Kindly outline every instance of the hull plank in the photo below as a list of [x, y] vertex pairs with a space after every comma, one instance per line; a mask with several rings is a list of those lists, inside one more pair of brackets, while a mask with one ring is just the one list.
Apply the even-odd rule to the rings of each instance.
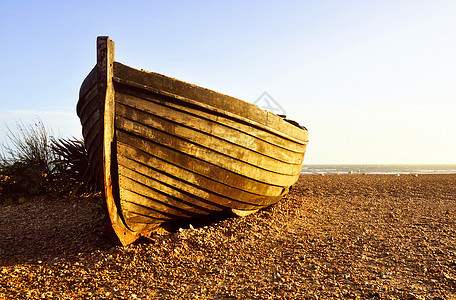
[[98, 37], [97, 42], [97, 63], [82, 84], [77, 109], [81, 124], [92, 172], [98, 178], [109, 217], [110, 236], [115, 243], [126, 245], [133, 242], [141, 235], [148, 235], [165, 222], [199, 217], [230, 210], [239, 215], [246, 215], [275, 203], [288, 193], [289, 188], [299, 177], [308, 139], [308, 131], [294, 123], [241, 100], [158, 74], [134, 69], [114, 61], [114, 43], [107, 37]]
[[[121, 80], [117, 78], [113, 78], [114, 82], [118, 88], [124, 94], [132, 95], [133, 97], [143, 99], [149, 102], [156, 102], [161, 105], [170, 107], [178, 113], [181, 111], [225, 126], [243, 132], [248, 135], [255, 137], [273, 145], [302, 154], [305, 153], [307, 142], [300, 140], [259, 123], [250, 121], [244, 117], [239, 116], [235, 116], [231, 114], [210, 106], [201, 104], [196, 101], [175, 95], [166, 94], [162, 94], [158, 91], [149, 87], [139, 86], [134, 82]], [[151, 110], [146, 108], [140, 103], [133, 103], [132, 107], [138, 107], [139, 109], [153, 113]], [[118, 100], [126, 101], [119, 96]], [[272, 116], [278, 117], [275, 114], [269, 113]], [[304, 136], [307, 138], [307, 134]]]
[[84, 105], [80, 107], [78, 113], [82, 116], [90, 115], [93, 111], [98, 110], [99, 110], [100, 106], [100, 104], [97, 84], [95, 82], [87, 91], [84, 97], [86, 100], [86, 102], [84, 102]]
[[[282, 163], [266, 158], [262, 155], [253, 153], [245, 149], [241, 151], [236, 151], [241, 147], [234, 146], [230, 148], [223, 148], [223, 142], [216, 151], [211, 149], [211, 138], [199, 137], [203, 141], [199, 144], [186, 141], [192, 137], [187, 137], [186, 139], [177, 137], [176, 134], [169, 134], [176, 128], [168, 128], [168, 130], [159, 130], [153, 127], [146, 126], [138, 122], [120, 117], [116, 117], [116, 126], [119, 134], [129, 134], [138, 138], [138, 143], [147, 144], [151, 151], [156, 151], [158, 147], [163, 148], [170, 148], [181, 154], [179, 157], [184, 157], [184, 161], [172, 161], [172, 162], [185, 165], [187, 161], [195, 159], [204, 161], [210, 164], [216, 165], [226, 170], [237, 173], [256, 180], [270, 184], [277, 184], [285, 186], [294, 182], [301, 169], [296, 170], [296, 165], [290, 165]], [[269, 171], [274, 167], [281, 167], [280, 172]], [[150, 118], [149, 122], [154, 122]], [[178, 157], [173, 154], [173, 158]], [[193, 138], [199, 138], [194, 136]]]
[[135, 145], [135, 148], [159, 158], [171, 164], [179, 166], [185, 169], [209, 178], [213, 178], [216, 181], [227, 185], [233, 187], [253, 193], [259, 190], [267, 189], [271, 186], [277, 187], [276, 191], [280, 191], [285, 187], [289, 186], [295, 182], [295, 179], [290, 176], [275, 174], [274, 179], [278, 180], [273, 184], [269, 182], [273, 181], [267, 175], [257, 170], [252, 170], [258, 178], [252, 178], [240, 173], [241, 172], [248, 174], [248, 170], [239, 166], [235, 166], [224, 168], [206, 161], [197, 159], [179, 151], [164, 146], [147, 139], [142, 139], [120, 130], [115, 133], [118, 141], [128, 145]]
[[[122, 92], [116, 97], [116, 101], [120, 104], [117, 108], [119, 113], [124, 113], [129, 110], [129, 113], [142, 112], [143, 114], [149, 114], [160, 118], [212, 136], [230, 143], [238, 145], [284, 162], [299, 164], [302, 160], [304, 145], [286, 140], [273, 134], [260, 130], [252, 131], [251, 127], [238, 123], [226, 118], [212, 114], [203, 112], [180, 105], [169, 102], [160, 102], [159, 98], [155, 99], [152, 97], [145, 99], [127, 94]], [[193, 122], [196, 118], [199, 122]]]
[[114, 77], [124, 81], [131, 85], [158, 92], [163, 95], [167, 95], [173, 98], [187, 101], [198, 107], [207, 107], [214, 112], [220, 112], [224, 115], [231, 116], [238, 119], [244, 119], [244, 122], [251, 125], [258, 125], [278, 134], [282, 136], [287, 137], [303, 144], [306, 144], [307, 136], [307, 130], [304, 130], [287, 122], [282, 118], [272, 113], [263, 110], [252, 104], [227, 95], [219, 93], [156, 73], [140, 71], [117, 62], [114, 62]]
[[[221, 135], [217, 136], [210, 132], [205, 132], [184, 126], [182, 123], [172, 122], [163, 117], [150, 114], [119, 104], [117, 107], [118, 128], [124, 126], [137, 127], [139, 131], [144, 131], [149, 132], [153, 131], [165, 133], [165, 139], [171, 141], [175, 141], [181, 145], [185, 143], [195, 145], [199, 148], [205, 148], [214, 151], [216, 155], [228, 156], [246, 163], [256, 166], [261, 163], [260, 167], [272, 172], [288, 175], [295, 175], [301, 171], [300, 155], [293, 153], [286, 157], [282, 154], [279, 160], [273, 156], [284, 152], [274, 151], [257, 140], [249, 139], [249, 137], [239, 132], [230, 132], [228, 128]], [[186, 122], [196, 124], [201, 123], [201, 119], [188, 116]], [[172, 115], [173, 111], [168, 111], [167, 114]], [[132, 128], [122, 128], [129, 131]], [[269, 150], [262, 150], [263, 147]], [[294, 157], [295, 161], [291, 161]]]
[[82, 105], [78, 111], [78, 113], [81, 117], [82, 130], [85, 146], [88, 152], [88, 156], [90, 163], [91, 171], [99, 183], [101, 180], [102, 158], [102, 145], [101, 141], [102, 137], [100, 133], [102, 125], [100, 121], [100, 103], [98, 95], [98, 89], [95, 81], [95, 83], [87, 90], [85, 97], [86, 101], [83, 106]]
[[[121, 187], [127, 187], [136, 194], [143, 195], [147, 201], [140, 202], [135, 200], [135, 198], [131, 198], [129, 202], [135, 203], [152, 208], [158, 208], [160, 211], [180, 217], [188, 218], [189, 217], [193, 217], [210, 214], [211, 210], [206, 209], [201, 206], [194, 205], [195, 200], [188, 196], [174, 189], [172, 189], [155, 181], [133, 172], [129, 172], [125, 169], [123, 169], [120, 174], [127, 174], [134, 175], [135, 179], [130, 178], [123, 175], [120, 176]], [[121, 190], [121, 199], [126, 200], [127, 198], [123, 196]]]
[[[119, 172], [122, 176], [146, 186], [147, 187], [155, 191], [148, 191], [147, 195], [160, 193], [166, 196], [165, 200], [168, 204], [195, 214], [204, 215], [208, 214], [214, 211], [221, 211], [227, 208], [220, 205], [215, 205], [211, 202], [205, 201], [204, 198], [190, 194], [176, 187], [177, 184], [172, 185], [164, 183], [169, 176], [155, 176], [155, 178], [147, 177], [144, 173], [150, 173], [150, 170], [143, 170], [148, 167], [143, 167], [133, 166], [135, 170], [130, 169], [132, 166], [126, 167], [119, 165]], [[164, 196], [157, 195], [159, 198]], [[157, 175], [155, 171], [153, 175]], [[169, 201], [166, 199], [172, 199]]]
[[134, 192], [129, 190], [125, 188], [121, 188], [120, 191], [122, 199], [121, 203], [123, 208], [130, 211], [135, 211], [131, 208], [139, 209], [135, 212], [145, 211], [149, 211], [148, 215], [154, 218], [158, 219], [169, 220], [177, 218], [187, 218], [192, 216], [182, 210], [176, 209], [170, 205], [165, 202], [171, 202], [165, 196], [157, 195], [157, 193], [148, 191], [144, 189], [141, 185], [137, 186], [131, 185], [130, 188], [135, 188]]
[[261, 206], [269, 205], [273, 203], [277, 202], [277, 198], [283, 192], [283, 188], [276, 188], [269, 186], [269, 189], [263, 190], [264, 194], [255, 194], [228, 186], [216, 181], [211, 178], [205, 177], [182, 168], [168, 163], [142, 151], [130, 147], [124, 144], [122, 148], [122, 154], [118, 153], [118, 163], [127, 166], [146, 174], [148, 171], [142, 171], [143, 165], [153, 166], [154, 172], [154, 179], [158, 180], [168, 185], [178, 188], [187, 193], [201, 198], [210, 203], [219, 207], [229, 208], [236, 207], [240, 209], [256, 209]]

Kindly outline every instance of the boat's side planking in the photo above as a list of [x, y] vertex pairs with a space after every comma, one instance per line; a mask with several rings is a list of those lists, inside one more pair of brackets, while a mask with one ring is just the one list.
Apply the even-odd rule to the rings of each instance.
[[131, 243], [142, 234], [147, 235], [164, 222], [182, 218], [190, 218], [230, 209], [241, 214], [259, 209], [277, 202], [284, 195], [299, 176], [307, 142], [307, 131], [291, 124], [271, 113], [258, 109], [255, 105], [165, 76], [138, 70], [128, 67], [114, 61], [114, 43], [106, 37], [99, 37], [97, 41], [97, 64], [82, 85], [77, 110], [83, 126], [83, 133], [93, 171], [100, 178], [112, 229], [119, 242], [124, 245]]
[[[242, 214], [242, 211], [253, 211], [277, 202], [297, 179], [300, 172], [307, 141], [296, 138], [305, 131], [297, 127], [295, 132], [294, 126], [275, 116], [288, 127], [293, 127], [285, 133], [259, 122], [250, 120], [245, 116], [239, 116], [215, 106], [221, 101], [211, 104], [210, 100], [190, 99], [189, 96], [208, 96], [208, 94], [195, 93], [196, 86], [188, 85], [189, 93], [181, 86], [178, 95], [161, 90], [163, 76], [158, 75], [159, 83], [150, 78], [146, 80], [137, 77], [125, 78], [125, 74], [132, 75], [127, 66], [115, 63], [113, 80], [116, 92], [116, 118], [115, 122], [121, 205], [127, 226], [139, 230], [151, 227], [169, 219], [188, 218], [221, 210], [232, 209]], [[138, 71], [137, 76], [153, 77], [155, 74]], [[142, 86], [139, 82], [147, 82], [148, 86]]]

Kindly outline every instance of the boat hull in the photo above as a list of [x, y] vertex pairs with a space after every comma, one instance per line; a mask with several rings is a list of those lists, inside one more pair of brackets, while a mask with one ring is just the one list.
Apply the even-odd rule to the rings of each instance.
[[98, 64], [83, 83], [77, 108], [80, 119], [92, 169], [102, 186], [110, 217], [110, 221], [119, 242], [126, 245], [141, 235], [148, 235], [162, 224], [171, 221], [199, 217], [227, 210], [232, 210], [240, 213], [257, 210], [275, 203], [287, 194], [290, 186], [296, 182], [300, 173], [307, 142], [307, 130], [289, 123], [282, 118], [246, 102], [158, 74], [134, 69], [114, 61], [113, 42], [102, 36], [98, 41]]

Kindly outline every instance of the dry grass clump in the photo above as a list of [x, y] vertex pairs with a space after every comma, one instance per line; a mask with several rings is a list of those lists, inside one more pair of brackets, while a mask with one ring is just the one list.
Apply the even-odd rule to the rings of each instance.
[[5, 131], [9, 142], [1, 145], [0, 152], [0, 204], [23, 203], [26, 198], [41, 195], [52, 197], [64, 193], [73, 195], [77, 193], [92, 192], [96, 190], [96, 184], [89, 171], [88, 156], [83, 142], [74, 138], [70, 139], [54, 139], [52, 132], [45, 127], [42, 121], [38, 119], [32, 124], [27, 125], [21, 122], [16, 123], [17, 130], [13, 131], [8, 126]]

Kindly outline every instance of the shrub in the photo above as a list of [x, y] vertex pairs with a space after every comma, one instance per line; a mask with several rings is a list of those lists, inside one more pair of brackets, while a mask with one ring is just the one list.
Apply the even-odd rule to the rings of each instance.
[[45, 127], [41, 120], [38, 119], [34, 124], [26, 126], [21, 121], [16, 124], [18, 133], [14, 133], [11, 129], [7, 127], [6, 134], [8, 139], [12, 145], [2, 145], [4, 149], [0, 155], [0, 168], [6, 168], [18, 162], [40, 171], [44, 174], [48, 174], [52, 172], [53, 166], [52, 162], [56, 160], [55, 154], [50, 147], [50, 132]]
[[45, 127], [40, 119], [31, 125], [25, 125], [21, 122], [17, 123], [17, 134], [7, 127], [6, 131], [8, 139], [11, 144], [3, 145], [0, 154], [0, 203], [23, 203], [26, 197], [40, 195], [70, 194], [72, 197], [76, 194], [96, 192], [96, 182], [90, 171], [88, 157], [83, 141], [75, 139], [55, 139]]
[[47, 178], [46, 173], [42, 173], [36, 166], [26, 164], [22, 162], [15, 162], [12, 164], [2, 168], [2, 175], [3, 179], [1, 183], [1, 189], [0, 191], [3, 197], [10, 198], [15, 200], [25, 196], [33, 196], [42, 194], [48, 192], [51, 185]]
[[92, 193], [97, 191], [97, 184], [96, 179], [91, 172], [87, 151], [84, 145], [84, 142], [73, 137], [70, 139], [52, 139], [51, 149], [58, 158], [54, 162], [56, 168], [56, 172], [59, 176], [60, 185], [65, 189], [72, 188], [72, 195], [79, 191], [80, 192], [85, 192]]

